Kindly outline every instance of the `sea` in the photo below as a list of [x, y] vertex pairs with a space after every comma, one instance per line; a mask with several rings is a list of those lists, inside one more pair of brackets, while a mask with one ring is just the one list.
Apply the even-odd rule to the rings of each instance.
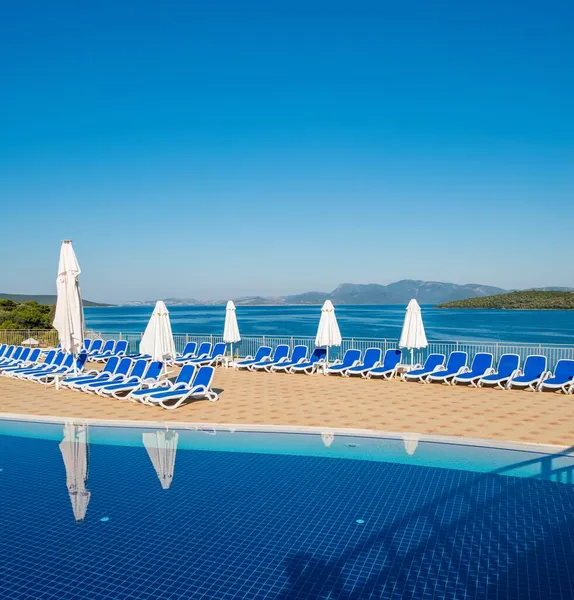
[[[432, 306], [421, 306], [427, 336], [430, 341], [491, 341], [542, 344], [574, 345], [574, 311], [546, 310], [439, 309]], [[312, 336], [316, 334], [321, 308], [316, 305], [292, 306], [238, 306], [236, 311], [240, 332], [245, 335], [293, 336], [297, 337]], [[405, 305], [342, 305], [335, 308], [341, 333], [344, 338], [393, 339], [398, 340], [405, 315]], [[130, 333], [143, 331], [153, 310], [153, 306], [86, 307], [85, 314], [87, 328], [102, 333]], [[225, 306], [169, 306], [173, 333], [206, 334], [222, 335], [225, 316]]]

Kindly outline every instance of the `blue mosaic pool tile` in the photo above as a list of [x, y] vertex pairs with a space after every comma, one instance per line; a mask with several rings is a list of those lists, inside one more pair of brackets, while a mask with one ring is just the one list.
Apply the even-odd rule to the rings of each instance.
[[65, 483], [65, 471], [57, 442], [0, 436], [1, 477], [0, 594], [1, 599], [174, 600], [182, 599], [251, 600], [405, 600], [466, 599], [567, 600], [574, 597], [574, 486], [546, 481], [400, 464], [310, 457], [178, 450], [172, 488], [163, 491], [144, 447], [92, 446], [90, 450], [88, 487], [92, 495], [84, 522], [75, 523]]

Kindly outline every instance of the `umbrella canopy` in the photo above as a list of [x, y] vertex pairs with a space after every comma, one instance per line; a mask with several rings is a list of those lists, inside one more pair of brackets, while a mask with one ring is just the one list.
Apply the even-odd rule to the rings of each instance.
[[84, 315], [79, 283], [79, 276], [81, 271], [70, 240], [65, 240], [62, 244], [59, 262], [57, 282], [57, 300], [53, 325], [58, 332], [61, 350], [75, 354], [79, 353], [83, 346], [84, 336]]
[[33, 338], [28, 338], [22, 342], [22, 345], [26, 345], [35, 346], [39, 344], [39, 341]]
[[59, 446], [64, 462], [66, 473], [66, 483], [74, 515], [76, 521], [80, 521], [84, 520], [90, 498], [90, 493], [86, 488], [86, 484], [88, 463], [87, 425], [79, 425], [72, 423], [66, 423], [64, 426], [64, 437]]
[[342, 341], [342, 340], [335, 313], [334, 306], [330, 300], [326, 300], [321, 311], [321, 316], [315, 342], [317, 347], [323, 347], [340, 346]]
[[236, 308], [233, 302], [231, 300], [227, 302], [223, 338], [223, 342], [232, 344], [240, 341], [241, 339], [236, 316]]
[[174, 431], [161, 431], [142, 433], [142, 440], [159, 479], [161, 485], [163, 489], [169, 489], [173, 479], [177, 446], [179, 434]]
[[150, 355], [152, 360], [163, 362], [167, 359], [175, 358], [176, 354], [175, 345], [172, 332], [169, 313], [165, 304], [163, 301], [157, 301], [153, 312], [140, 342], [140, 353]]
[[410, 350], [424, 348], [428, 346], [428, 344], [422, 319], [421, 311], [420, 307], [415, 299], [411, 299], [407, 307], [405, 318], [400, 338], [399, 345], [400, 348], [406, 348]]

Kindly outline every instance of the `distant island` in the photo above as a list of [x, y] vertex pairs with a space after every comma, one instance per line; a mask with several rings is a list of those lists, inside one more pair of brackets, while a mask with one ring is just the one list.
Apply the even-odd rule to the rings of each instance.
[[484, 309], [535, 310], [574, 310], [574, 292], [567, 291], [527, 290], [482, 297], [476, 297], [439, 304], [436, 308], [461, 309], [465, 308]]
[[[490, 297], [508, 293], [510, 290], [479, 284], [462, 284], [416, 280], [402, 280], [388, 285], [376, 284], [359, 284], [343, 283], [330, 292], [313, 291], [299, 294], [276, 297], [254, 296], [231, 298], [237, 306], [274, 306], [297, 305], [318, 305], [329, 299], [336, 305], [406, 305], [411, 298], [416, 298], [419, 303], [434, 305], [479, 297]], [[191, 298], [162, 298], [168, 306], [203, 306], [224, 305], [229, 298], [212, 301], [202, 301]], [[123, 302], [122, 306], [153, 306], [157, 300]], [[545, 290], [572, 291], [571, 288], [543, 288]]]
[[[57, 299], [56, 295], [37, 295], [15, 294], [8, 294], [0, 293], [0, 299], [10, 300], [17, 303], [34, 302], [45, 305], [55, 305]], [[98, 303], [86, 300], [82, 300], [85, 307], [102, 307], [113, 306], [110, 304]]]

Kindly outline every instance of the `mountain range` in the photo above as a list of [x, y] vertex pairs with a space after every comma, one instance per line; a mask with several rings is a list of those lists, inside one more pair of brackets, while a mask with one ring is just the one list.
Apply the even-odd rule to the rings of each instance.
[[[0, 299], [8, 299], [18, 303], [34, 301], [40, 304], [52, 305], [56, 303], [56, 295], [39, 295], [17, 294], [10, 294], [0, 293]], [[83, 300], [83, 305], [87, 307], [101, 307], [110, 306], [110, 304], [98, 303], [87, 300]]]
[[[416, 298], [420, 304], [436, 304], [477, 297], [482, 297], [505, 293], [512, 291], [497, 287], [478, 284], [461, 284], [416, 280], [403, 280], [386, 285], [376, 284], [357, 284], [345, 283], [340, 285], [331, 292], [312, 291], [300, 294], [274, 297], [253, 296], [234, 298], [235, 304], [239, 306], [256, 305], [292, 305], [321, 304], [327, 299], [332, 300], [334, 304], [342, 305], [359, 304], [406, 304], [412, 298]], [[200, 301], [193, 299], [168, 298], [164, 300], [168, 306], [187, 305], [218, 305], [225, 304], [226, 300], [216, 301]], [[154, 305], [155, 301], [135, 301], [123, 303], [123, 305], [136, 306]], [[574, 291], [574, 288], [554, 287], [543, 290]]]

